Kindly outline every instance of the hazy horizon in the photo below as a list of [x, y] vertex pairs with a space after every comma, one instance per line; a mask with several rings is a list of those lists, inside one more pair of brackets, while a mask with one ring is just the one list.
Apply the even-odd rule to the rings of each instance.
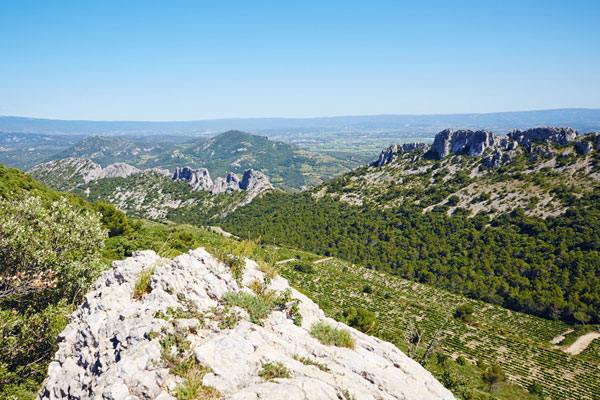
[[491, 3], [471, 1], [450, 2], [430, 1], [408, 4], [382, 0], [366, 4], [358, 2], [249, 3], [233, 1], [225, 3], [112, 1], [94, 2], [42, 2], [26, 1], [2, 4], [0, 15], [0, 47], [5, 61], [0, 66], [0, 115], [67, 120], [128, 121], [185, 121], [238, 118], [309, 118], [317, 116], [465, 114], [572, 108], [600, 108], [600, 50], [600, 30], [595, 29], [600, 16], [600, 2], [587, 0], [569, 2], [545, 1]]

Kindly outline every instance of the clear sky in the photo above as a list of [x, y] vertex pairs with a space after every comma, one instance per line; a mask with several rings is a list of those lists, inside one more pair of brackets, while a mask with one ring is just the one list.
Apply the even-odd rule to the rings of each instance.
[[0, 114], [67, 119], [122, 120], [185, 120], [236, 117], [303, 117], [362, 114], [413, 114], [491, 112], [571, 107], [600, 108], [600, 0], [488, 1], [291, 1], [135, 1], [131, 0], [61, 1], [4, 0], [0, 2]]

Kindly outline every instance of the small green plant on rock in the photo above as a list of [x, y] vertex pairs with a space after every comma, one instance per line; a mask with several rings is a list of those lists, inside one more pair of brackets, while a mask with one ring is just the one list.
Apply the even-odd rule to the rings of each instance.
[[259, 376], [266, 380], [270, 381], [279, 378], [290, 378], [290, 372], [283, 364], [279, 362], [273, 363], [268, 363], [264, 365], [262, 370], [259, 372]]
[[151, 278], [154, 272], [154, 267], [150, 267], [143, 270], [138, 278], [135, 283], [134, 290], [133, 294], [135, 299], [142, 299], [146, 293], [150, 293], [151, 289]]
[[329, 345], [333, 345], [339, 347], [345, 347], [353, 349], [355, 345], [355, 341], [347, 330], [335, 328], [323, 322], [320, 322], [315, 324], [311, 327], [310, 334], [319, 340], [322, 344]]

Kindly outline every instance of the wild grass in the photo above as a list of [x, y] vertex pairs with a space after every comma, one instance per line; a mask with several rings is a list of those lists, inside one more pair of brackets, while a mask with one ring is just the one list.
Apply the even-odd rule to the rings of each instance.
[[322, 322], [320, 322], [315, 324], [311, 327], [310, 334], [322, 343], [326, 345], [333, 345], [339, 347], [345, 347], [353, 349], [355, 345], [355, 341], [347, 330], [335, 328]]
[[264, 379], [270, 381], [279, 378], [290, 378], [290, 372], [283, 364], [279, 362], [273, 363], [268, 363], [264, 365], [262, 370], [257, 374]]
[[271, 311], [271, 305], [267, 300], [260, 296], [244, 292], [228, 292], [223, 296], [223, 300], [232, 305], [240, 307], [246, 310], [250, 317], [251, 322], [262, 326], [262, 320], [266, 318]]
[[154, 267], [150, 267], [143, 270], [138, 278], [135, 283], [134, 290], [133, 294], [135, 299], [141, 300], [145, 294], [150, 293], [151, 289], [151, 278], [154, 272]]

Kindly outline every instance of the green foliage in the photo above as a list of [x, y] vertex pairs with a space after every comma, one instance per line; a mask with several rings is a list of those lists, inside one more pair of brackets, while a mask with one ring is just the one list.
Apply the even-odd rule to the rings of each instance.
[[290, 378], [290, 373], [288, 369], [284, 365], [279, 362], [269, 363], [264, 364], [262, 369], [258, 375], [264, 379], [269, 381], [280, 378]]
[[493, 385], [497, 383], [502, 382], [506, 380], [506, 376], [504, 372], [501, 367], [497, 364], [493, 364], [485, 369], [482, 375], [482, 379], [489, 384], [489, 391], [491, 391]]
[[480, 214], [471, 218], [435, 212], [422, 213], [422, 208], [410, 204], [382, 209], [367, 204], [360, 207], [340, 202], [327, 196], [317, 200], [309, 193], [291, 195], [276, 193], [268, 194], [229, 215], [222, 224], [225, 229], [238, 235], [253, 238], [261, 237], [264, 242], [297, 247], [326, 256], [334, 256], [409, 279], [433, 285], [512, 309], [552, 319], [574, 320], [574, 313], [580, 311], [589, 315], [591, 323], [600, 322], [600, 264], [596, 263], [600, 255], [600, 189], [579, 197], [564, 215], [543, 219], [518, 213], [503, 214], [491, 221], [488, 216]]
[[343, 312], [343, 316], [345, 321], [348, 325], [368, 334], [373, 334], [376, 330], [378, 323], [375, 313], [371, 311], [365, 309], [361, 307], [351, 308], [347, 309]]
[[133, 229], [130, 223], [130, 221], [123, 212], [117, 209], [111, 204], [102, 202], [98, 202], [93, 206], [101, 215], [101, 223], [108, 231], [108, 236], [111, 237], [122, 235], [128, 233]]
[[305, 365], [315, 366], [324, 372], [328, 372], [331, 370], [325, 365], [317, 362], [307, 357], [299, 357], [298, 355], [294, 355], [293, 358], [298, 361], [299, 361]]
[[21, 199], [0, 200], [0, 218], [3, 222], [0, 226], [0, 299], [10, 296], [19, 296], [41, 292], [51, 293], [52, 295], [71, 299], [85, 288], [97, 274], [99, 270], [99, 253], [103, 246], [106, 233], [98, 221], [98, 216], [69, 204], [65, 198], [53, 202], [45, 207], [40, 197], [27, 196]]
[[472, 304], [467, 303], [461, 305], [456, 308], [453, 314], [454, 317], [464, 322], [470, 322], [474, 311], [474, 308]]
[[228, 292], [223, 296], [223, 300], [232, 305], [241, 307], [247, 311], [250, 317], [251, 322], [262, 326], [262, 320], [266, 318], [271, 311], [271, 303], [260, 296], [245, 292]]
[[323, 322], [318, 322], [311, 327], [310, 334], [316, 338], [322, 343], [326, 345], [332, 345], [340, 347], [345, 347], [353, 349], [355, 345], [355, 341], [347, 330], [335, 328]]
[[151, 278], [154, 272], [154, 267], [150, 267], [152, 268], [147, 268], [143, 270], [138, 278], [135, 283], [133, 295], [135, 299], [142, 299], [146, 293], [150, 293], [151, 289]]
[[292, 263], [292, 267], [297, 271], [308, 274], [311, 274], [315, 272], [314, 268], [312, 264], [312, 263], [305, 261], [298, 261]]
[[57, 349], [56, 338], [68, 322], [68, 317], [85, 292], [90, 282], [95, 279], [101, 267], [100, 257], [106, 233], [91, 206], [78, 198], [59, 194], [32, 180], [30, 176], [14, 169], [7, 169], [0, 165], [0, 398], [34, 399], [41, 383], [46, 375], [49, 361]]
[[539, 383], [535, 382], [534, 382], [528, 386], [528, 390], [530, 394], [543, 398], [544, 396], [544, 392], [543, 388]]

